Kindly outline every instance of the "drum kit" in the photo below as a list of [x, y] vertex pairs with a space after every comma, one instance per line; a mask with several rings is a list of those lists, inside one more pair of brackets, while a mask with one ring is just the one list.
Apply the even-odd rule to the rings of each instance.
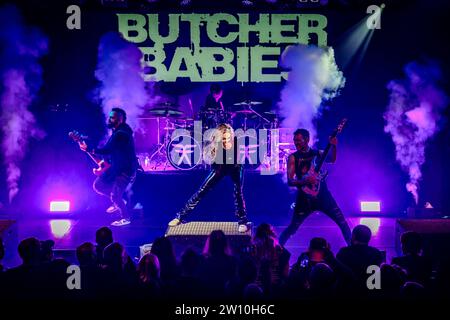
[[233, 111], [218, 109], [206, 109], [200, 112], [200, 119], [207, 124], [203, 128], [213, 128], [222, 123], [229, 123], [234, 129], [241, 128], [245, 131], [250, 128], [257, 129], [264, 128], [269, 129], [277, 128], [278, 122], [276, 114], [272, 112], [266, 112], [260, 113], [253, 108], [253, 106], [261, 105], [264, 103], [257, 101], [252, 101], [248, 100], [233, 104]]
[[[139, 119], [150, 119], [156, 121], [156, 144], [153, 148], [153, 153], [138, 156], [142, 166], [146, 171], [155, 170], [169, 170], [168, 147], [171, 141], [172, 134], [175, 129], [183, 129], [187, 131], [187, 136], [194, 131], [194, 121], [198, 120], [202, 120], [203, 131], [217, 127], [220, 123], [228, 123], [235, 129], [242, 128], [244, 132], [250, 129], [273, 129], [278, 128], [278, 118], [276, 114], [272, 112], [259, 112], [254, 109], [255, 106], [260, 106], [264, 103], [257, 101], [247, 101], [234, 103], [232, 111], [220, 109], [211, 109], [205, 108], [200, 111], [197, 118], [186, 117], [184, 112], [180, 110], [180, 105], [170, 102], [162, 102], [149, 109], [145, 115]], [[191, 134], [192, 138], [195, 135]]]

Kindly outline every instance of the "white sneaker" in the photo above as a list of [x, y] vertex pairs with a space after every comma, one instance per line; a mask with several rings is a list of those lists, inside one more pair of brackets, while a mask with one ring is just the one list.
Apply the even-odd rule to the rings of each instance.
[[110, 224], [113, 226], [124, 226], [129, 224], [132, 222], [128, 219], [124, 219], [123, 217], [123, 219], [115, 221]]
[[112, 205], [106, 209], [106, 213], [111, 214], [119, 210], [119, 208], [117, 206], [113, 205]]
[[170, 227], [174, 227], [180, 225], [182, 223], [181, 219], [177, 217], [178, 218], [175, 218], [168, 223], [169, 228]]
[[238, 228], [238, 232], [243, 233], [247, 232], [249, 229], [247, 225], [248, 224], [239, 224]]

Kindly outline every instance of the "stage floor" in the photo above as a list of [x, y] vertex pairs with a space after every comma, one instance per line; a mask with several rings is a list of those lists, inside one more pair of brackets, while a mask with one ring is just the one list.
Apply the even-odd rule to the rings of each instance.
[[[102, 226], [108, 226], [112, 220], [111, 216], [101, 213], [85, 213], [77, 216], [52, 218], [48, 217], [20, 217], [12, 227], [8, 235], [4, 235], [6, 248], [6, 255], [3, 261], [4, 266], [11, 267], [21, 263], [16, 250], [18, 241], [28, 237], [36, 237], [41, 240], [50, 239], [55, 240], [55, 256], [67, 258], [70, 262], [75, 262], [74, 248], [86, 241], [95, 243], [95, 231]], [[297, 233], [287, 242], [286, 247], [291, 253], [291, 264], [295, 262], [300, 253], [307, 249], [309, 241], [312, 237], [324, 237], [330, 242], [332, 250], [335, 254], [345, 244], [338, 227], [327, 217], [320, 213], [314, 213], [306, 220]], [[150, 243], [156, 238], [165, 234], [166, 228], [164, 224], [156, 225], [154, 219], [143, 217], [134, 220], [130, 225], [122, 227], [112, 227], [114, 240], [124, 245], [129, 255], [137, 261], [139, 257], [139, 246]], [[370, 244], [386, 252], [386, 258], [389, 263], [395, 254], [395, 218], [362, 217], [351, 217], [347, 219], [351, 228], [359, 224], [364, 224], [369, 226], [374, 233]], [[275, 226], [275, 231], [279, 235], [286, 226]]]

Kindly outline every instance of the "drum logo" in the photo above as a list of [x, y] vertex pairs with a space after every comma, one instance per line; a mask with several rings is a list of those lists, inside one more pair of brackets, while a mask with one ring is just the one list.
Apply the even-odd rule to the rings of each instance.
[[185, 134], [181, 134], [174, 137], [169, 143], [167, 149], [168, 159], [172, 166], [178, 169], [183, 170], [188, 170], [192, 169], [201, 163], [202, 158], [201, 155], [201, 146], [194, 138], [189, 135]]

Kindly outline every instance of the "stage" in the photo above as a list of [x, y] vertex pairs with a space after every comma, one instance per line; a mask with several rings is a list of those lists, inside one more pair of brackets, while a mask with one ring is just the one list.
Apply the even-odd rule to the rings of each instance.
[[[104, 225], [113, 229], [114, 240], [123, 244], [130, 255], [137, 262], [140, 257], [140, 247], [153, 242], [155, 238], [165, 235], [168, 223], [197, 189], [210, 171], [203, 169], [185, 170], [149, 171], [139, 173], [132, 188], [132, 200], [135, 207], [131, 214], [132, 224], [121, 227], [111, 227], [110, 223], [117, 218], [114, 214], [108, 214], [104, 211], [110, 204], [109, 199], [95, 194], [89, 184], [84, 193], [90, 195], [82, 208], [73, 203], [75, 209], [68, 212], [51, 212], [37, 208], [22, 206], [9, 214], [3, 209], [3, 218], [17, 220], [11, 227], [12, 236], [7, 239], [7, 254], [4, 265], [17, 265], [20, 261], [16, 253], [18, 241], [27, 237], [36, 237], [40, 239], [53, 239], [55, 243], [55, 256], [63, 257], [71, 262], [76, 263], [75, 251], [76, 247], [86, 241], [95, 243], [95, 231]], [[244, 173], [244, 193], [249, 220], [253, 223], [253, 230], [261, 223], [271, 223], [279, 236], [289, 223], [293, 212], [292, 208], [296, 197], [296, 188], [289, 187], [286, 182], [286, 173], [281, 172], [273, 175], [262, 175], [259, 171], [247, 169]], [[368, 225], [373, 234], [371, 245], [385, 252], [387, 262], [401, 253], [398, 245], [399, 237], [395, 229], [397, 219], [407, 218], [406, 212], [387, 211], [382, 207], [376, 212], [362, 212], [354, 209], [356, 200], [348, 201], [347, 190], [338, 186], [343, 183], [332, 174], [327, 181], [330, 189], [344, 213], [351, 229], [358, 224]], [[331, 245], [332, 251], [336, 254], [341, 247], [345, 246], [345, 242], [337, 225], [323, 213], [317, 212], [310, 216], [285, 246], [291, 253], [291, 264], [295, 263], [298, 256], [307, 249], [310, 239], [314, 237], [324, 237]], [[233, 186], [230, 177], [226, 177], [209, 192], [190, 216], [190, 221], [224, 221], [237, 222], [234, 215]], [[73, 193], [77, 192], [75, 185]]]
[[[19, 264], [20, 260], [16, 253], [18, 241], [30, 237], [36, 237], [41, 240], [50, 239], [55, 240], [55, 257], [65, 257], [69, 262], [76, 263], [75, 248], [84, 242], [91, 242], [95, 244], [95, 231], [102, 226], [108, 226], [112, 218], [105, 213], [99, 212], [86, 212], [73, 217], [37, 217], [17, 220], [10, 228], [10, 234], [4, 240], [7, 245], [6, 250], [7, 254], [3, 262], [6, 267], [11, 267]], [[329, 218], [322, 214], [316, 213], [309, 217], [299, 230], [287, 243], [286, 247], [291, 253], [290, 263], [294, 264], [300, 253], [306, 251], [310, 239], [314, 237], [323, 237], [329, 241], [332, 251], [336, 254], [339, 249], [346, 245], [339, 229]], [[136, 217], [130, 225], [118, 228], [111, 227], [114, 235], [114, 240], [124, 245], [129, 255], [137, 262], [140, 254], [139, 247], [145, 244], [151, 244], [156, 237], [164, 236], [168, 226], [162, 223], [156, 225], [153, 218]], [[389, 263], [391, 258], [397, 255], [395, 251], [395, 218], [378, 218], [363, 216], [359, 217], [349, 217], [347, 220], [351, 228], [361, 223], [369, 226], [374, 234], [370, 244], [386, 252], [386, 258]], [[286, 225], [274, 225], [275, 232], [279, 235]]]
[[[445, 27], [450, 18], [450, 2], [370, 0], [289, 1], [275, 0], [169, 0], [44, 1], [13, 1], [0, 7], [0, 239], [5, 249], [0, 248], [0, 284], [5, 273], [7, 295], [17, 289], [19, 298], [28, 291], [29, 281], [13, 274], [30, 266], [37, 272], [30, 277], [40, 283], [42, 272], [53, 277], [51, 266], [91, 267], [106, 279], [114, 272], [125, 278], [115, 291], [107, 289], [111, 281], [94, 284], [100, 290], [92, 296], [100, 298], [99, 292], [123, 294], [129, 280], [135, 294], [151, 283], [160, 294], [185, 285], [184, 277], [196, 277], [208, 284], [218, 281], [220, 285], [205, 294], [220, 292], [237, 300], [256, 290], [262, 299], [290, 297], [290, 286], [309, 299], [319, 292], [347, 298], [358, 297], [360, 286], [372, 291], [365, 274], [371, 267], [395, 288], [384, 282], [381, 297], [450, 296], [450, 208], [450, 146], [450, 48]], [[95, 232], [105, 226], [112, 230], [115, 244], [95, 247]], [[51, 258], [45, 240], [54, 240], [54, 262]], [[335, 262], [322, 238], [326, 239], [335, 255], [346, 246]], [[163, 246], [171, 241], [178, 261]], [[37, 290], [36, 297], [53, 286], [45, 284]], [[181, 259], [182, 252], [192, 246], [200, 255], [189, 252]], [[225, 251], [224, 233], [234, 252]], [[298, 231], [284, 244], [285, 236], [299, 226]], [[315, 239], [297, 267], [292, 267]], [[195, 285], [182, 298], [188, 298], [199, 286]], [[125, 260], [124, 248], [137, 268]], [[64, 278], [62, 288], [72, 290]], [[209, 250], [202, 250], [207, 236]]]

